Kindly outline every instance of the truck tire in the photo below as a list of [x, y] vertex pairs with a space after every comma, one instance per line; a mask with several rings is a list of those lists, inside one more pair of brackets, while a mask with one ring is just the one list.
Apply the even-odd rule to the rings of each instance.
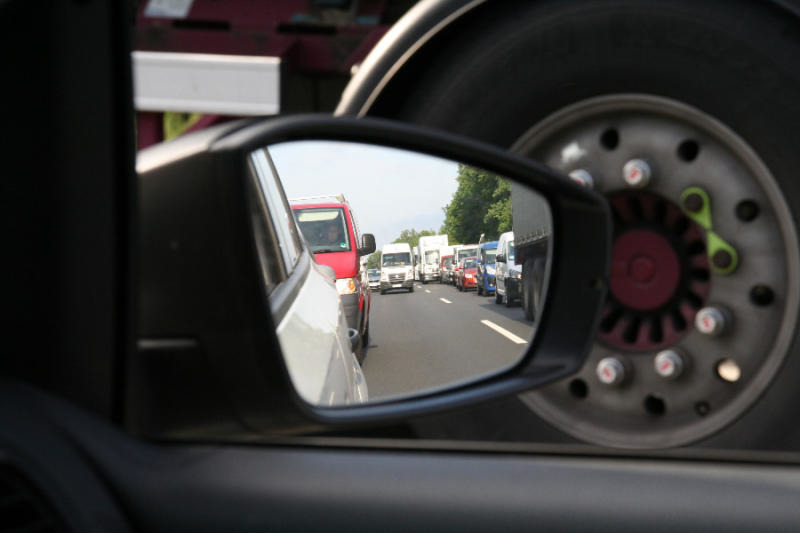
[[[482, 6], [481, 16], [467, 21], [425, 55], [424, 65], [417, 64], [405, 94], [381, 105], [381, 114], [477, 138], [530, 156], [567, 173], [580, 167], [593, 174], [596, 189], [608, 196], [616, 213], [627, 220], [617, 228], [616, 236], [642, 228], [641, 241], [664, 243], [664, 255], [678, 257], [678, 278], [663, 313], [630, 291], [612, 290], [597, 341], [580, 373], [520, 398], [535, 416], [561, 431], [563, 441], [574, 439], [623, 448], [659, 448], [692, 444], [728, 448], [797, 449], [800, 445], [800, 430], [791, 407], [800, 404], [800, 360], [798, 314], [800, 299], [800, 257], [796, 227], [800, 206], [800, 154], [796, 141], [800, 114], [800, 26], [796, 16], [776, 3], [737, 0], [703, 4], [682, 0], [654, 3], [625, 0], [564, 2], [512, 2]], [[737, 252], [734, 269], [724, 273], [726, 260], [711, 257], [707, 230], [688, 214], [685, 194], [693, 186], [701, 190], [715, 232]], [[613, 392], [599, 383], [593, 373], [598, 360], [614, 352], [632, 366], [631, 380]], [[682, 351], [688, 374], [667, 388], [653, 370], [653, 356], [668, 347]], [[707, 337], [693, 327], [698, 309], [719, 305], [735, 322], [719, 337]], [[636, 158], [649, 162], [651, 179], [643, 189], [632, 188], [624, 179], [624, 164]], [[523, 268], [522, 306], [527, 318], [533, 319], [530, 268]], [[616, 240], [614, 254], [626, 254], [638, 245]], [[558, 159], [571, 142], [576, 159]], [[723, 373], [722, 363], [731, 364], [732, 374]], [[721, 361], [718, 353], [733, 354]]]

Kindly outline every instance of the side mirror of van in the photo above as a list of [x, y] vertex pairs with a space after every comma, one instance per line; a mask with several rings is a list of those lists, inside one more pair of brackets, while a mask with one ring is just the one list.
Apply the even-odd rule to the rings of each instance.
[[368, 255], [376, 251], [376, 242], [373, 234], [366, 233], [362, 235], [362, 242], [361, 246], [358, 250], [359, 256]]
[[506, 262], [506, 258], [504, 254], [497, 254], [495, 258], [495, 261], [498, 263], [504, 263]]

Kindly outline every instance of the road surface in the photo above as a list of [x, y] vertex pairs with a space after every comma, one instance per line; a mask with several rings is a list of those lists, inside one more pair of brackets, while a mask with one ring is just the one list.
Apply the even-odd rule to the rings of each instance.
[[523, 312], [518, 305], [510, 308], [496, 304], [494, 297], [477, 296], [475, 291], [459, 292], [455, 287], [436, 283], [422, 284], [416, 281], [414, 293], [399, 290], [382, 295], [376, 290], [372, 292], [369, 345], [362, 365], [366, 378], [371, 400], [449, 385], [505, 368], [517, 362], [527, 349], [533, 333], [533, 324], [525, 320]]

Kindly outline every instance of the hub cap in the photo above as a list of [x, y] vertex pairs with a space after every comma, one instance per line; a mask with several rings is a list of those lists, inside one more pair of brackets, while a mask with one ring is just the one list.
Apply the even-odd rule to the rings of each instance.
[[[616, 447], [655, 448], [681, 445], [707, 437], [741, 416], [769, 385], [785, 356], [796, 323], [798, 303], [798, 241], [792, 218], [773, 177], [752, 149], [728, 127], [698, 110], [672, 100], [645, 95], [623, 94], [590, 99], [563, 109], [534, 126], [513, 148], [567, 174], [579, 169], [591, 174], [594, 188], [608, 197], [616, 220], [608, 296], [595, 344], [579, 374], [520, 397], [532, 410], [563, 431], [583, 440]], [[718, 309], [729, 325], [716, 337], [696, 330], [695, 318], [699, 310]], [[597, 380], [597, 366], [609, 357], [624, 363], [627, 378], [618, 386], [610, 387]], [[666, 350], [681, 354], [681, 372], [677, 378], [656, 370], [655, 358]], [[631, 178], [632, 169], [647, 169], [645, 184]], [[731, 380], [726, 369], [736, 367], [737, 379]]]
[[627, 351], [647, 351], [669, 346], [683, 338], [690, 329], [698, 309], [703, 306], [709, 290], [709, 267], [702, 232], [673, 202], [652, 193], [638, 192], [613, 194], [609, 198], [616, 222], [608, 296], [597, 338], [608, 346]]

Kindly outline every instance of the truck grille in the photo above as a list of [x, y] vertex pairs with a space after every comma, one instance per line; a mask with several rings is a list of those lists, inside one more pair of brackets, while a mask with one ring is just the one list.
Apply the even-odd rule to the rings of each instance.
[[396, 283], [405, 281], [405, 274], [401, 273], [397, 274], [390, 274], [389, 277], [389, 282], [392, 283]]

